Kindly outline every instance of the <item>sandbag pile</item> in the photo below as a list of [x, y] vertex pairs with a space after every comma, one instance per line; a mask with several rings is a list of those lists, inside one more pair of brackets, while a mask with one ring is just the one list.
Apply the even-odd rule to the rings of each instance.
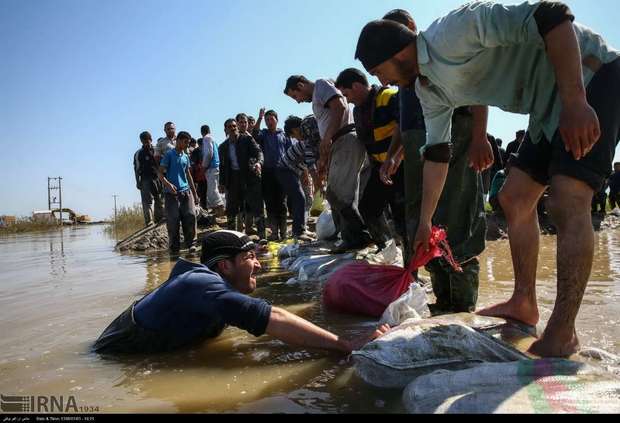
[[[598, 366], [567, 360], [532, 360], [509, 345], [494, 337], [491, 333], [505, 330], [506, 320], [467, 314], [458, 314], [427, 319], [411, 319], [394, 328], [387, 334], [353, 353], [356, 374], [369, 384], [383, 388], [404, 388], [403, 403], [408, 412], [415, 413], [521, 413], [529, 414], [544, 413], [616, 413], [620, 411], [620, 378]], [[618, 358], [601, 350], [585, 349], [580, 356], [596, 360], [602, 364], [615, 364]]]
[[484, 362], [508, 362], [526, 359], [525, 355], [500, 341], [455, 321], [443, 321], [439, 318], [408, 320], [382, 337], [366, 345], [359, 351], [353, 353], [356, 373], [365, 381], [374, 386], [384, 388], [403, 388], [420, 376], [439, 370], [468, 368]]
[[386, 248], [378, 253], [371, 253], [367, 250], [363, 250], [356, 253], [336, 254], [329, 254], [330, 250], [319, 243], [313, 244], [292, 244], [281, 246], [277, 254], [280, 260], [280, 266], [286, 270], [296, 275], [288, 280], [287, 285], [305, 283], [310, 281], [323, 283], [327, 281], [330, 276], [345, 266], [356, 263], [390, 265], [401, 266], [402, 272], [403, 256], [401, 250], [392, 239], [386, 244]]
[[469, 369], [458, 371], [439, 371], [418, 378], [407, 387], [403, 395], [403, 401], [407, 410], [412, 413], [476, 413], [495, 414], [512, 413], [525, 414], [576, 413], [583, 414], [616, 413], [620, 412], [620, 381], [613, 376], [587, 364], [564, 360], [526, 360], [509, 363], [485, 363]]

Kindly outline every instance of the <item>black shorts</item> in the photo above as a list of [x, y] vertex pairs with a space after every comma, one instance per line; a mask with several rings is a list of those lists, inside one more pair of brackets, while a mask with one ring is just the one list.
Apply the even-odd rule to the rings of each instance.
[[602, 66], [596, 74], [587, 89], [587, 100], [596, 112], [599, 119], [601, 130], [601, 137], [588, 155], [578, 161], [574, 159], [572, 152], [565, 151], [565, 145], [558, 130], [550, 143], [544, 136], [536, 145], [527, 135], [518, 152], [518, 157], [511, 159], [511, 164], [525, 172], [539, 184], [546, 186], [554, 175], [565, 175], [581, 181], [590, 186], [594, 192], [599, 192], [612, 171], [612, 164], [620, 134], [620, 58], [615, 61]]

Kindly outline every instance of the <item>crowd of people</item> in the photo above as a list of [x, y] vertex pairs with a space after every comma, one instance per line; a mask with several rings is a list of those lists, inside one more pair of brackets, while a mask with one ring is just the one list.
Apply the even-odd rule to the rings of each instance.
[[[150, 133], [141, 134], [143, 149], [136, 153], [136, 177], [145, 207], [146, 224], [166, 214], [171, 250], [179, 251], [179, 224], [183, 226], [186, 248], [195, 249], [195, 204], [226, 216], [230, 232], [212, 234], [204, 240], [201, 265], [178, 264], [169, 281], [118, 319], [102, 336], [104, 345], [113, 343], [117, 325], [143, 326], [169, 336], [175, 347], [219, 334], [224, 324], [233, 324], [258, 335], [265, 332], [300, 345], [350, 350], [334, 336], [243, 296], [222, 295], [232, 289], [245, 294], [254, 290], [253, 274], [260, 266], [250, 251], [252, 243], [241, 231], [278, 241], [287, 238], [286, 216], [293, 215], [292, 236], [300, 241], [314, 239], [306, 228], [308, 204], [313, 192], [324, 193], [341, 239], [334, 252], [360, 249], [375, 244], [380, 250], [391, 237], [398, 241], [408, 258], [417, 249], [427, 250], [433, 224], [446, 227], [451, 249], [463, 272], [457, 272], [440, 258], [427, 265], [437, 303], [430, 306], [432, 314], [474, 312], [478, 298], [479, 255], [485, 250], [485, 193], [506, 216], [515, 276], [515, 294], [506, 302], [477, 312], [483, 315], [504, 317], [530, 325], [537, 325], [536, 273], [539, 243], [538, 204], [545, 191], [550, 188], [546, 205], [558, 231], [558, 292], [554, 311], [542, 336], [529, 349], [538, 356], [568, 356], [578, 348], [575, 321], [592, 267], [594, 244], [590, 207], [595, 193], [600, 192], [609, 175], [620, 132], [620, 53], [609, 47], [601, 36], [575, 22], [570, 10], [564, 3], [543, 1], [510, 6], [489, 2], [473, 2], [451, 12], [420, 33], [408, 11], [397, 9], [366, 25], [359, 36], [355, 56], [370, 75], [377, 77], [381, 85], [370, 84], [363, 70], [346, 68], [334, 79], [292, 75], [285, 81], [284, 94], [296, 101], [312, 103], [313, 115], [303, 118], [290, 116], [280, 130], [278, 113], [261, 109], [257, 120], [242, 113], [224, 123], [227, 139], [217, 148], [205, 124], [197, 141], [167, 122], [164, 136], [152, 147]], [[503, 152], [501, 142], [487, 134], [488, 106], [531, 116], [529, 125]], [[215, 284], [208, 304], [196, 303], [198, 295], [186, 300], [194, 307], [173, 306], [169, 301], [175, 288], [184, 295], [183, 280], [196, 287]], [[207, 334], [192, 323], [192, 334], [173, 330], [199, 310], [218, 325]], [[613, 200], [617, 200], [617, 172], [613, 179]], [[162, 321], [166, 315], [179, 321]]]
[[[316, 165], [319, 144], [316, 120], [311, 115], [304, 119], [291, 115], [284, 123], [284, 130], [278, 127], [279, 117], [275, 111], [260, 109], [258, 121], [242, 112], [224, 122], [227, 139], [218, 145], [212, 137], [210, 127], [204, 124], [200, 129], [201, 135], [197, 140], [184, 130], [177, 134], [174, 122], [167, 122], [164, 126], [165, 137], [159, 138], [154, 146], [151, 134], [146, 131], [139, 135], [143, 147], [134, 154], [134, 168], [137, 186], [141, 193], [145, 226], [160, 222], [165, 217], [168, 229], [170, 251], [176, 253], [181, 249], [179, 227], [183, 228], [185, 247], [193, 252], [196, 248], [196, 208], [211, 212], [216, 217], [226, 216], [228, 228], [256, 236], [261, 240], [280, 241], [292, 236], [296, 241], [312, 241], [316, 236], [307, 229], [308, 213], [314, 197], [321, 190]], [[292, 234], [288, 234], [287, 217], [292, 216]], [[264, 120], [266, 128], [261, 129]]]

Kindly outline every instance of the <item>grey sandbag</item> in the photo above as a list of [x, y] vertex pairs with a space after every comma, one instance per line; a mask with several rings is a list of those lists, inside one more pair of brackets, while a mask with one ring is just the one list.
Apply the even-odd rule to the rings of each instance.
[[525, 355], [508, 345], [488, 335], [479, 332], [455, 320], [444, 320], [435, 318], [424, 320], [412, 319], [406, 321], [382, 337], [368, 344], [360, 350], [353, 353], [356, 373], [365, 381], [374, 386], [384, 388], [403, 388], [416, 378], [440, 369], [461, 369], [468, 368], [483, 362], [507, 362], [528, 359]]
[[567, 360], [553, 359], [551, 360], [530, 360], [511, 363], [485, 363], [470, 369], [455, 371], [440, 371], [418, 378], [407, 387], [403, 394], [403, 401], [407, 410], [412, 413], [472, 413], [499, 414], [508, 413], [531, 414], [566, 413], [620, 413], [620, 380], [614, 376], [589, 365]]

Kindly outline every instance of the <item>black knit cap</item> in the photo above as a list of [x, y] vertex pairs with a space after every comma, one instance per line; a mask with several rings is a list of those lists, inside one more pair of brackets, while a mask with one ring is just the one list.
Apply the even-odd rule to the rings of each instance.
[[234, 258], [237, 254], [255, 249], [255, 244], [251, 241], [249, 237], [244, 234], [234, 231], [222, 230], [210, 234], [203, 239], [202, 246], [201, 263], [212, 269], [219, 261]]
[[394, 21], [386, 20], [376, 20], [367, 24], [363, 29], [358, 40], [355, 58], [360, 60], [367, 71], [369, 71], [384, 62], [390, 59], [409, 45], [416, 40], [416, 34], [403, 25]]

